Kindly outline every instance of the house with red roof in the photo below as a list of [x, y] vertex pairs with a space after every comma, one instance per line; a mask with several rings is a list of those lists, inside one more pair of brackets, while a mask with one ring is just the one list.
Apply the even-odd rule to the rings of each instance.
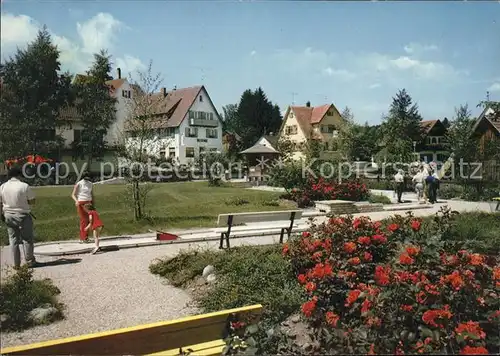
[[[223, 140], [222, 121], [205, 87], [200, 85], [186, 88], [175, 88], [169, 91], [164, 88], [158, 93], [150, 94], [149, 98], [153, 106], [150, 114], [152, 119], [148, 126], [148, 130], [153, 130], [152, 136], [148, 135], [146, 147], [147, 153], [151, 155], [175, 158], [178, 163], [183, 164], [193, 163], [197, 158], [208, 152], [223, 152]], [[130, 139], [129, 143], [133, 143], [134, 138], [137, 134], [132, 126], [134, 120], [125, 123], [125, 129]]]
[[300, 159], [305, 157], [305, 145], [313, 139], [322, 145], [324, 154], [335, 153], [337, 149], [336, 141], [340, 127], [343, 121], [340, 113], [334, 104], [328, 104], [312, 107], [308, 101], [305, 106], [289, 106], [284, 116], [283, 122], [279, 134], [279, 139], [283, 138], [287, 138], [295, 144], [296, 149], [293, 155], [293, 159]]
[[[147, 153], [151, 155], [175, 158], [181, 164], [189, 163], [201, 154], [208, 151], [222, 151], [222, 121], [205, 87], [201, 85], [187, 88], [174, 88], [169, 91], [164, 87], [158, 93], [150, 94], [149, 98], [154, 105], [152, 112], [153, 117], [150, 127], [154, 132], [146, 147]], [[137, 88], [126, 79], [121, 77], [121, 71], [118, 67], [117, 77], [106, 82], [110, 89], [110, 93], [117, 99], [116, 106], [116, 120], [108, 130], [105, 136], [105, 142], [111, 147], [125, 143], [135, 132], [128, 127], [128, 120], [131, 114], [131, 108], [134, 103], [133, 96], [141, 92], [141, 88]], [[61, 110], [60, 115], [68, 124], [63, 127], [58, 128], [58, 132], [64, 139], [67, 148], [70, 149], [75, 143], [84, 141], [84, 131], [76, 107], [72, 106]], [[84, 79], [84, 75], [79, 74], [75, 76], [74, 81]]]

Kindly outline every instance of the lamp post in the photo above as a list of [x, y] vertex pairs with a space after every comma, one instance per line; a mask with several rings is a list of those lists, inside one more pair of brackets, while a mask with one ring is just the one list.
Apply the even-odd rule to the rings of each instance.
[[413, 141], [413, 151], [415, 159], [418, 161], [418, 160], [416, 152], [416, 146], [417, 142], [415, 141]]

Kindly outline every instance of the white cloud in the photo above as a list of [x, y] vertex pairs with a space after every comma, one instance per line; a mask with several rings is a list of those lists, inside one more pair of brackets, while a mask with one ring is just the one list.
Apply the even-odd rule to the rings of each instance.
[[81, 39], [83, 46], [82, 51], [86, 53], [91, 54], [98, 52], [102, 49], [111, 48], [116, 39], [116, 32], [123, 28], [123, 23], [116, 19], [111, 14], [105, 13], [99, 13], [95, 16], [84, 23], [76, 23], [77, 31]]
[[1, 31], [0, 35], [1, 41], [2, 53], [16, 48], [17, 45], [26, 43], [32, 40], [36, 37], [40, 25], [35, 20], [28, 16], [22, 15], [17, 16], [7, 13], [1, 13]]
[[250, 53], [250, 56], [255, 56], [257, 52], [254, 50], [253, 49]]
[[403, 47], [404, 51], [408, 54], [417, 54], [425, 52], [437, 51], [440, 49], [435, 45], [425, 45], [413, 42]]
[[116, 67], [121, 69], [122, 73], [128, 73], [132, 74], [138, 71], [146, 70], [147, 66], [138, 58], [130, 55], [126, 55], [123, 57], [117, 58], [115, 62], [116, 66]]
[[373, 83], [375, 84], [372, 84], [368, 87], [371, 89], [375, 89], [381, 87], [381, 84], [377, 83]]
[[494, 83], [488, 88], [488, 92], [489, 91], [493, 92], [500, 91], [500, 82], [496, 82], [498, 83]]
[[411, 55], [392, 56], [375, 52], [367, 53], [332, 53], [308, 48], [303, 51], [281, 50], [274, 54], [271, 58], [279, 69], [311, 78], [317, 76], [318, 70], [322, 77], [330, 77], [335, 80], [343, 80], [348, 81], [360, 77], [360, 84], [369, 81], [376, 83], [389, 82], [397, 86], [405, 83], [409, 80], [441, 81], [452, 82], [468, 75], [467, 71], [456, 69], [448, 63], [418, 59]]
[[334, 77], [341, 80], [350, 80], [355, 78], [356, 76], [355, 74], [348, 71], [344, 69], [334, 69], [330, 67], [325, 68], [323, 71], [327, 76]]
[[[60, 51], [60, 60], [63, 70], [68, 70], [74, 73], [81, 73], [87, 70], [93, 59], [93, 54], [103, 49], [108, 49], [112, 55], [118, 32], [126, 27], [123, 23], [116, 19], [111, 14], [103, 13], [99, 13], [85, 22], [75, 24], [79, 40], [75, 41], [50, 31], [53, 41]], [[8, 13], [1, 13], [1, 40], [2, 54], [5, 55], [13, 54], [17, 47], [23, 48], [28, 43], [35, 39], [38, 31], [42, 26], [34, 19], [25, 15], [15, 15]], [[129, 72], [146, 68], [140, 59], [126, 53], [123, 57], [115, 57], [114, 62], [121, 68], [124, 75]]]

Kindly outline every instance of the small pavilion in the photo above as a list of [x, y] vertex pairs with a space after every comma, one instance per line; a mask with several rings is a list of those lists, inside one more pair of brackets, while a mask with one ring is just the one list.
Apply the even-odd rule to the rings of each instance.
[[279, 158], [280, 154], [264, 137], [253, 146], [239, 153], [246, 158], [249, 167], [248, 178], [250, 181], [261, 182], [266, 180], [267, 174], [278, 158]]

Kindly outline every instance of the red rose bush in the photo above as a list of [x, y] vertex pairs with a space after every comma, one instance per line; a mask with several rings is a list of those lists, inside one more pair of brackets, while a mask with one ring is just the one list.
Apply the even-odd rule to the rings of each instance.
[[283, 254], [291, 262], [298, 279], [308, 296], [308, 301], [302, 305], [301, 312], [314, 329], [322, 353], [349, 353], [372, 354], [482, 354], [499, 352], [500, 290], [500, 268], [497, 258], [478, 254], [463, 250], [452, 252], [447, 250], [438, 233], [425, 229], [422, 221], [410, 216], [395, 218], [387, 224], [372, 221], [368, 218], [332, 218], [325, 224], [313, 226], [298, 239], [284, 245]]
[[290, 194], [291, 199], [299, 203], [299, 206], [303, 206], [303, 207], [312, 205], [313, 201], [328, 200], [336, 200], [361, 201], [368, 200], [369, 192], [365, 184], [361, 183], [356, 180], [347, 181], [340, 183], [334, 180], [329, 180], [322, 178], [317, 179], [311, 176], [307, 180], [307, 182], [302, 189], [293, 189]]

